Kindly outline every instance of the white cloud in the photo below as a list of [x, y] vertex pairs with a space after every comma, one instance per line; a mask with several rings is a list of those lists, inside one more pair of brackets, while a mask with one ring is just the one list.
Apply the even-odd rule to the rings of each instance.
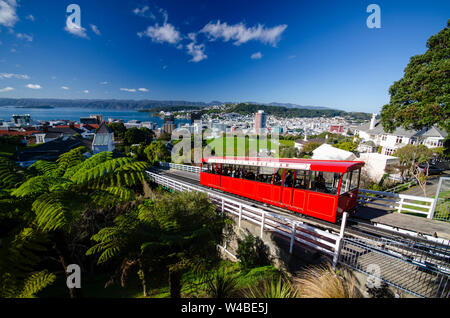
[[15, 48], [11, 48], [10, 51], [11, 53], [15, 53], [17, 50]]
[[106, 85], [110, 83], [106, 81], [105, 81], [104, 82], [100, 82], [101, 85]]
[[255, 52], [257, 53], [253, 53], [251, 56], [251, 59], [261, 59], [262, 57], [262, 56], [261, 52]]
[[88, 94], [89, 92], [89, 90], [84, 90], [83, 93]]
[[0, 93], [6, 92], [14, 90], [14, 88], [12, 87], [6, 87], [1, 89], [0, 88]]
[[61, 89], [65, 90], [69, 90], [69, 87], [65, 86], [61, 86]]
[[37, 90], [43, 88], [38, 84], [27, 84], [26, 87], [32, 89]]
[[134, 14], [138, 16], [146, 18], [150, 18], [154, 20], [156, 19], [155, 15], [151, 12], [149, 6], [145, 6], [141, 8], [135, 8], [133, 11]]
[[76, 36], [83, 38], [89, 38], [86, 33], [86, 29], [72, 22], [70, 16], [69, 16], [66, 21], [66, 25], [64, 29], [65, 30], [70, 33]]
[[192, 56], [192, 58], [190, 61], [190, 62], [194, 62], [196, 63], [201, 61], [207, 58], [207, 55], [204, 53], [205, 49], [205, 45], [203, 44], [197, 44], [194, 42], [190, 42], [186, 47], [188, 51], [188, 54]]
[[246, 25], [242, 23], [233, 25], [229, 25], [225, 22], [221, 24], [220, 20], [215, 23], [210, 22], [199, 31], [206, 34], [210, 41], [214, 41], [221, 38], [225, 43], [233, 39], [236, 46], [252, 40], [256, 40], [266, 44], [274, 46], [279, 42], [281, 35], [287, 27], [285, 24], [276, 26], [271, 28], [267, 28], [261, 24], [251, 27], [246, 27]]
[[18, 33], [16, 34], [17, 38], [27, 40], [25, 41], [32, 42], [33, 40], [33, 36], [31, 35], [26, 34], [22, 33]]
[[153, 42], [162, 43], [166, 42], [171, 44], [175, 44], [179, 42], [182, 38], [179, 31], [176, 30], [174, 26], [169, 23], [165, 23], [160, 27], [158, 23], [153, 26], [149, 26], [146, 30], [142, 32], [138, 32], [138, 36], [141, 37], [146, 36], [152, 39]]
[[101, 33], [97, 26], [92, 24], [90, 24], [90, 26], [92, 30], [96, 35], [100, 36], [101, 34]]
[[35, 19], [33, 15], [31, 14], [30, 14], [25, 18], [33, 22], [35, 21]]
[[143, 92], [148, 92], [150, 91], [146, 88], [138, 88], [138, 91]]
[[0, 0], [0, 25], [2, 25], [6, 27], [13, 27], [18, 20], [18, 17], [16, 13], [17, 5], [16, 0]]
[[30, 79], [30, 76], [26, 75], [19, 74], [5, 73], [0, 73], [0, 79], [9, 79], [13, 78], [18, 79]]
[[133, 89], [125, 88], [120, 88], [121, 91], [134, 92], [136, 92], [136, 89], [132, 88]]

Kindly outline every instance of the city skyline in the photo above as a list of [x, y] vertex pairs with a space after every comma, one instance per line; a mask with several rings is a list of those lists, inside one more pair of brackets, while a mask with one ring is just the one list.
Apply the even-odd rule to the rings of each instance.
[[445, 26], [450, 6], [446, 1], [438, 2], [431, 8], [417, 1], [392, 3], [385, 1], [377, 1], [381, 9], [381, 29], [369, 29], [366, 25], [368, 1], [339, 3], [286, 1], [281, 4], [263, 1], [257, 4], [196, 1], [185, 2], [139, 1], [109, 1], [107, 6], [102, 2], [76, 1], [81, 10], [81, 30], [67, 24], [69, 1], [41, 1], [37, 2], [2, 0], [0, 23], [0, 98], [134, 99], [138, 100], [243, 101], [291, 103], [302, 105], [322, 106], [350, 111], [378, 112], [389, 100], [388, 89], [393, 82], [400, 79], [410, 57], [426, 51], [426, 40]]

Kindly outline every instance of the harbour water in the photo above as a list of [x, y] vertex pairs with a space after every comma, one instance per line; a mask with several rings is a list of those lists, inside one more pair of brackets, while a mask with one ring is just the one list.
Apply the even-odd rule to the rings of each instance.
[[[132, 110], [113, 110], [105, 109], [87, 108], [65, 107], [58, 107], [45, 109], [35, 108], [24, 108], [13, 106], [2, 106], [0, 109], [0, 119], [6, 121], [10, 121], [13, 114], [29, 114], [33, 120], [70, 120], [79, 122], [81, 117], [88, 117], [92, 114], [101, 114], [106, 122], [109, 118], [118, 119], [122, 119], [126, 122], [133, 120], [139, 120], [143, 122], [155, 122], [160, 128], [163, 124], [163, 118], [150, 116], [149, 113], [139, 112]], [[190, 122], [188, 119], [175, 119], [175, 123], [178, 127], [179, 124]]]

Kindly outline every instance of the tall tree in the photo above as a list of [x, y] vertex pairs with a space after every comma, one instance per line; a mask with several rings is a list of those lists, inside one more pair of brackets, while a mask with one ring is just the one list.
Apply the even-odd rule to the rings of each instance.
[[450, 111], [449, 107], [450, 93], [450, 20], [448, 20], [447, 26], [437, 34], [430, 37], [426, 45], [428, 49], [424, 54], [413, 56], [405, 69], [403, 78], [397, 81], [390, 87], [389, 92], [391, 96], [389, 104], [383, 106], [381, 114], [381, 122], [385, 130], [391, 132], [396, 128], [401, 126], [407, 129], [420, 129], [437, 124], [442, 128], [449, 132], [450, 128]]

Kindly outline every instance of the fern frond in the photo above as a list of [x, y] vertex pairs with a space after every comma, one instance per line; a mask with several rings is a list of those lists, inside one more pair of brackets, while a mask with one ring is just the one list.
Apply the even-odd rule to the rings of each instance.
[[26, 278], [23, 289], [17, 298], [34, 298], [35, 294], [43, 289], [55, 281], [56, 277], [53, 273], [50, 273], [46, 270], [31, 274], [30, 276]]
[[40, 196], [33, 202], [32, 208], [36, 215], [36, 221], [40, 229], [44, 231], [50, 231], [62, 228], [67, 228], [71, 226], [74, 220], [78, 218], [81, 214], [81, 212], [84, 208], [84, 202], [85, 198], [78, 195], [70, 191], [59, 191], [57, 192], [47, 193]]

